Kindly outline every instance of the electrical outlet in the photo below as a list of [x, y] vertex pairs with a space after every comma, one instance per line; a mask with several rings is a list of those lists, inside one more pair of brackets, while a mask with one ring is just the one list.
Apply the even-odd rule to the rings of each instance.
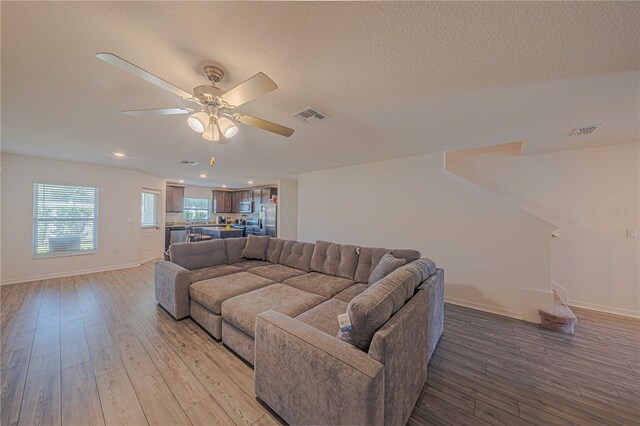
[[638, 236], [638, 229], [636, 228], [627, 228], [627, 238], [637, 238]]

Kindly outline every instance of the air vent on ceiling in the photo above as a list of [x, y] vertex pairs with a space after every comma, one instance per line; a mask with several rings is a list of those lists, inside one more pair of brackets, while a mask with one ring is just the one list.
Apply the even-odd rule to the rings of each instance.
[[183, 160], [179, 163], [182, 164], [191, 166], [195, 166], [199, 163], [198, 162], [190, 160]]
[[326, 114], [313, 107], [309, 106], [291, 115], [291, 116], [299, 119], [308, 123], [314, 123], [323, 120], [329, 117]]
[[601, 125], [599, 124], [595, 124], [593, 125], [592, 125], [576, 128], [571, 131], [569, 135], [572, 136], [582, 136], [591, 134], [595, 132]]

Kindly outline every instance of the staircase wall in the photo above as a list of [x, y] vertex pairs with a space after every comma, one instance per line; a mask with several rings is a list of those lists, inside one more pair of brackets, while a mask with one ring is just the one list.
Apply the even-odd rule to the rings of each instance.
[[540, 154], [522, 155], [523, 144], [519, 142], [485, 148], [465, 150], [447, 154], [447, 170], [489, 191], [522, 210], [528, 212], [557, 227], [553, 240], [552, 279], [555, 288], [564, 292], [570, 305], [633, 316], [640, 316], [640, 260], [639, 239], [627, 238], [627, 228], [640, 229], [638, 214], [640, 199], [639, 144], [626, 144]]

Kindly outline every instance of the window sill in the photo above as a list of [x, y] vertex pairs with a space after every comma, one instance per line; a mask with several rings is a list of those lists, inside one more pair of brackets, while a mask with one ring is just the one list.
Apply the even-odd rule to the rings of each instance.
[[141, 226], [141, 229], [153, 229], [151, 228], [159, 229], [159, 226], [157, 225], [145, 225]]
[[38, 254], [33, 254], [31, 259], [41, 259], [61, 257], [77, 256], [86, 255], [96, 254], [99, 252], [96, 250], [83, 250], [81, 251], [74, 251], [58, 252]]

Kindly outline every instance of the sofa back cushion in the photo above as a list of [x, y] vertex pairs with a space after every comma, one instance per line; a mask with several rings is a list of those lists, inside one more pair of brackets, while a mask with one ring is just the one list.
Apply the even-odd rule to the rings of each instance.
[[246, 244], [242, 252], [242, 257], [246, 259], [261, 260], [266, 260], [266, 254], [270, 238], [270, 236], [259, 236], [249, 235], [247, 238]]
[[343, 245], [321, 241], [317, 241], [311, 258], [310, 269], [312, 271], [353, 280], [355, 275], [358, 259], [357, 247], [352, 245]]
[[349, 331], [337, 333], [339, 338], [367, 352], [373, 337], [377, 330], [383, 326], [414, 294], [418, 285], [414, 271], [404, 266], [397, 269], [376, 283], [371, 285], [363, 292], [357, 296], [348, 304], [347, 311], [353, 328]]
[[399, 258], [401, 259], [396, 258], [389, 252], [384, 254], [376, 266], [371, 273], [369, 277], [368, 283], [371, 284], [375, 283], [406, 263], [406, 259]]
[[193, 270], [215, 266], [227, 263], [225, 245], [222, 240], [211, 240], [202, 242], [188, 242], [171, 244], [169, 248], [169, 255], [170, 261], [179, 265], [189, 270]]
[[310, 263], [315, 244], [296, 241], [286, 240], [283, 246], [281, 255], [278, 263], [287, 266], [307, 272], [310, 272]]
[[277, 238], [270, 238], [266, 253], [266, 260], [272, 263], [277, 264], [279, 261], [285, 241], [285, 240]]
[[224, 242], [225, 247], [227, 255], [227, 263], [232, 264], [238, 262], [242, 259], [242, 253], [247, 241], [247, 237], [242, 237], [240, 238], [229, 238], [220, 240]]
[[409, 249], [389, 249], [379, 248], [361, 247], [355, 275], [355, 281], [359, 283], [368, 283], [371, 274], [385, 253], [391, 253], [395, 258], [404, 259], [409, 263], [420, 258], [420, 251]]

